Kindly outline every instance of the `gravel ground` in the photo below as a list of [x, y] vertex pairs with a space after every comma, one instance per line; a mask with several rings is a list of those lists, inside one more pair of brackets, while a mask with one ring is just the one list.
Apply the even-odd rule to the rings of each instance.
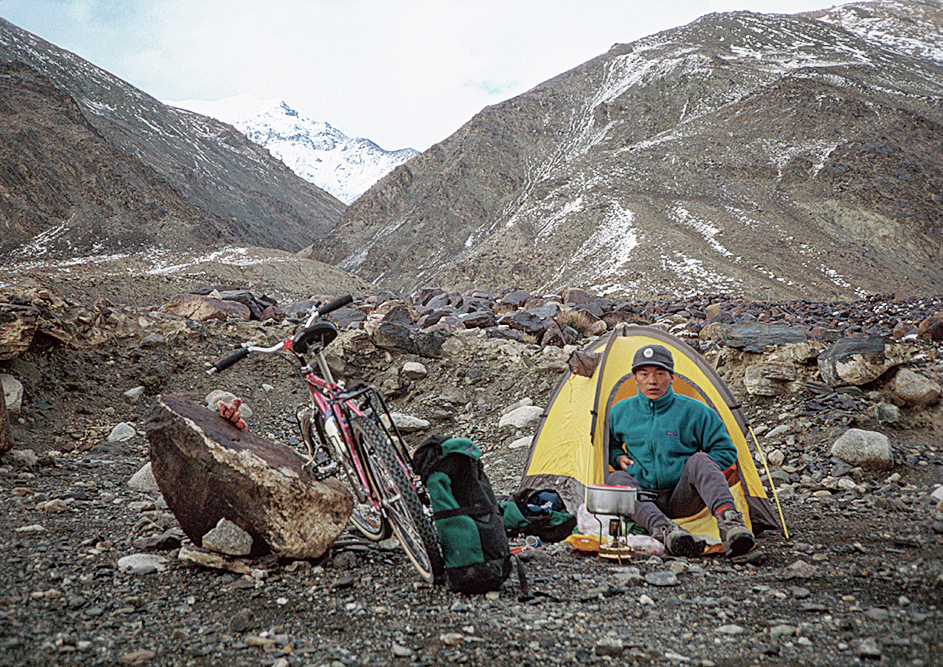
[[[783, 506], [790, 536], [764, 534], [751, 554], [738, 560], [710, 557], [692, 560], [644, 558], [618, 564], [556, 544], [522, 554], [536, 598], [521, 603], [513, 576], [500, 594], [468, 597], [422, 583], [398, 548], [382, 548], [346, 535], [319, 561], [255, 560], [250, 575], [200, 567], [178, 559], [180, 530], [158, 494], [132, 490], [127, 481], [148, 459], [142, 419], [151, 398], [164, 391], [200, 401], [211, 389], [224, 388], [244, 396], [255, 412], [249, 426], [261, 435], [292, 444], [291, 408], [301, 400], [287, 369], [251, 359], [217, 381], [202, 374], [204, 363], [221, 355], [232, 341], [251, 337], [273, 341], [283, 332], [277, 327], [210, 325], [193, 329], [160, 326], [160, 340], [132, 338], [79, 350], [44, 340], [4, 369], [26, 380], [28, 400], [13, 431], [17, 449], [35, 452], [6, 456], [0, 469], [0, 497], [6, 508], [0, 522], [0, 665], [144, 664], [165, 665], [261, 665], [514, 664], [777, 665], [942, 664], [938, 647], [943, 645], [943, 519], [931, 494], [943, 480], [940, 440], [943, 412], [938, 404], [908, 417], [891, 432], [899, 462], [891, 472], [839, 469], [827, 449], [844, 427], [870, 425], [865, 396], [808, 419], [813, 425], [799, 438], [777, 444], [798, 481], [783, 491]], [[386, 390], [395, 408], [432, 421], [431, 430], [471, 436], [483, 448], [485, 466], [498, 492], [512, 492], [523, 468], [527, 448], [508, 449], [519, 434], [498, 432], [500, 412], [523, 398], [544, 405], [558, 374], [490, 347], [470, 346], [461, 354], [443, 361], [422, 360], [430, 372], [423, 383], [409, 386], [396, 381], [396, 370], [415, 357], [376, 351], [348, 363], [347, 370], [367, 376]], [[813, 397], [806, 394], [787, 399], [743, 399], [754, 424], [789, 423]], [[163, 556], [155, 572], [119, 566], [119, 559], [136, 554]], [[124, 421], [139, 430], [126, 442], [107, 442], [112, 427]], [[123, 392], [141, 384], [147, 391], [136, 403], [123, 397]], [[834, 488], [836, 478], [852, 479], [854, 488]]]

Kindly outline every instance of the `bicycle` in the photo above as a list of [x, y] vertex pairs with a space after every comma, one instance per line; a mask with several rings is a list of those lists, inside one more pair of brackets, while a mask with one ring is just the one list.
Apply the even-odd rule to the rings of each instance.
[[[354, 301], [348, 294], [312, 310], [301, 328], [291, 336], [270, 347], [259, 346], [252, 342], [241, 343], [235, 353], [216, 362], [206, 373], [211, 375], [221, 372], [253, 353], [276, 354], [290, 362], [309, 390], [310, 403], [299, 407], [295, 413], [307, 451], [307, 465], [319, 481], [341, 473], [355, 501], [351, 521], [357, 530], [373, 542], [387, 539], [394, 532], [421, 577], [429, 583], [442, 583], [445, 567], [434, 526], [424, 507], [429, 507], [428, 497], [420, 481], [411, 468], [408, 448], [393, 421], [383, 396], [375, 386], [360, 382], [346, 389], [335, 381], [324, 355], [324, 349], [339, 335], [335, 325], [320, 318]], [[318, 373], [308, 360], [309, 354], [314, 356]]]

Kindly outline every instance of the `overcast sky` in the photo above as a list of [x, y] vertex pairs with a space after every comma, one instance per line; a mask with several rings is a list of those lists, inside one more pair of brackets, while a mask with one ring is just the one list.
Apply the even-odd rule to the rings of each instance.
[[685, 24], [707, 13], [740, 10], [788, 14], [833, 6], [832, 0], [526, 0], [0, 0], [0, 17], [82, 57], [161, 100], [217, 100], [238, 96], [285, 101], [304, 116], [327, 122], [348, 135], [366, 137], [388, 150], [408, 147], [423, 150], [447, 137], [484, 107], [515, 96], [620, 44]]

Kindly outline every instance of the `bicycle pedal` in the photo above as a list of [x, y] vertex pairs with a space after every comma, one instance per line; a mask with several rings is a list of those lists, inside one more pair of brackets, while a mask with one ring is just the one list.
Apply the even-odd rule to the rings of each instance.
[[338, 468], [337, 462], [323, 449], [319, 448], [310, 460], [311, 465], [314, 469], [313, 473], [316, 479], [322, 480], [335, 474]]
[[332, 476], [336, 473], [338, 467], [336, 462], [332, 461], [323, 465], [315, 465], [315, 469], [313, 473], [314, 476], [319, 482]]

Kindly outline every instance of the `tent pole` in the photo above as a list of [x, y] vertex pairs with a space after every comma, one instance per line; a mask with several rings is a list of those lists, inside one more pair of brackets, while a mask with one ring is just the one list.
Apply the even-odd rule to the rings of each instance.
[[769, 481], [777, 507], [783, 529], [784, 535], [788, 540], [789, 537], [788, 530], [786, 526], [782, 509], [774, 482], [769, 470], [765, 454], [759, 444], [752, 427], [748, 425], [748, 429], [752, 437], [758, 451]]

